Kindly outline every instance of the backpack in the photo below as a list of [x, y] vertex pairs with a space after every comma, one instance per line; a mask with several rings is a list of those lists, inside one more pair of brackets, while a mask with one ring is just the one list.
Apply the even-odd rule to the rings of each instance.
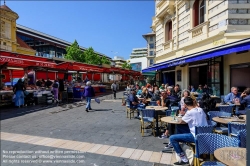
[[58, 88], [58, 83], [54, 83], [53, 86], [53, 88]]

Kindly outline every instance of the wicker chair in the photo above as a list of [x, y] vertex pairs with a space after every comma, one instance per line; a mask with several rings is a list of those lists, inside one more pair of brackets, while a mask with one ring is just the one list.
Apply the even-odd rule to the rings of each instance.
[[[239, 142], [238, 139], [233, 138], [225, 135], [217, 134], [205, 133], [203, 134], [199, 134], [197, 135], [195, 140], [196, 148], [196, 158], [199, 158], [201, 154], [210, 154], [210, 161], [201, 163], [201, 165], [205, 166], [212, 165], [225, 165], [221, 163], [216, 161], [212, 161], [214, 160], [214, 156], [213, 155], [215, 150], [220, 148], [227, 147], [238, 147]], [[197, 160], [199, 166], [199, 160]]]
[[155, 117], [155, 110], [153, 109], [142, 109], [141, 112], [141, 133], [143, 137], [144, 135], [144, 129], [146, 128], [145, 125], [146, 123], [150, 123], [152, 127], [152, 132], [155, 137], [155, 125], [156, 121], [154, 117]]

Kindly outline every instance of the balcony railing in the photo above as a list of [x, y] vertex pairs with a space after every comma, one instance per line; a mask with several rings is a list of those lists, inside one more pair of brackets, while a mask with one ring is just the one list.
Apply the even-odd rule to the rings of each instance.
[[202, 35], [208, 36], [208, 29], [209, 21], [205, 21], [207, 22], [202, 23], [190, 30], [189, 29], [190, 37], [191, 39], [199, 36]]
[[164, 48], [164, 50], [170, 49], [171, 51], [173, 48], [173, 39], [169, 40], [166, 42], [162, 44]]

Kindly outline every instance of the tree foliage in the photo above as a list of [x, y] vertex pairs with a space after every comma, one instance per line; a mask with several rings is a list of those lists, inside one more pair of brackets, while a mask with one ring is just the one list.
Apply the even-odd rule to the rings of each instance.
[[66, 50], [67, 54], [65, 55], [65, 59], [73, 60], [78, 62], [82, 62], [84, 63], [86, 62], [83, 51], [80, 48], [77, 41], [75, 40], [71, 46], [66, 47]]
[[131, 70], [132, 68], [131, 64], [130, 64], [127, 62], [125, 62], [122, 66], [123, 69], [127, 69]]
[[75, 40], [73, 44], [70, 46], [66, 47], [66, 50], [67, 54], [65, 56], [66, 59], [73, 60], [79, 62], [91, 64], [97, 65], [106, 64], [111, 64], [110, 60], [106, 57], [104, 56], [100, 56], [93, 51], [95, 50], [91, 47], [90, 47], [84, 51], [81, 50], [76, 40]]

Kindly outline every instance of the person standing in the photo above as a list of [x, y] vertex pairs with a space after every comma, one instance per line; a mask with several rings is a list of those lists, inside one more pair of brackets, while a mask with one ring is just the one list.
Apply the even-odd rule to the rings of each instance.
[[15, 95], [15, 100], [14, 98], [15, 102], [15, 106], [19, 107], [24, 105], [24, 92], [26, 89], [22, 81], [22, 79], [19, 79], [18, 81], [13, 88], [13, 91]]
[[59, 98], [62, 102], [63, 96], [64, 86], [64, 82], [63, 79], [60, 79], [59, 82]]
[[45, 84], [46, 88], [50, 88], [53, 83], [50, 79], [51, 78], [48, 78]]
[[56, 79], [53, 84], [53, 88], [54, 100], [56, 100], [57, 103], [58, 101], [58, 92], [59, 84], [57, 79]]
[[111, 90], [113, 91], [114, 99], [116, 99], [116, 95], [117, 87], [116, 80], [111, 86]]
[[84, 88], [84, 92], [83, 93], [86, 98], [87, 105], [86, 106], [86, 112], [89, 112], [89, 110], [92, 110], [91, 105], [91, 98], [95, 96], [94, 88], [91, 86], [91, 82], [89, 80], [86, 84], [86, 86]]

